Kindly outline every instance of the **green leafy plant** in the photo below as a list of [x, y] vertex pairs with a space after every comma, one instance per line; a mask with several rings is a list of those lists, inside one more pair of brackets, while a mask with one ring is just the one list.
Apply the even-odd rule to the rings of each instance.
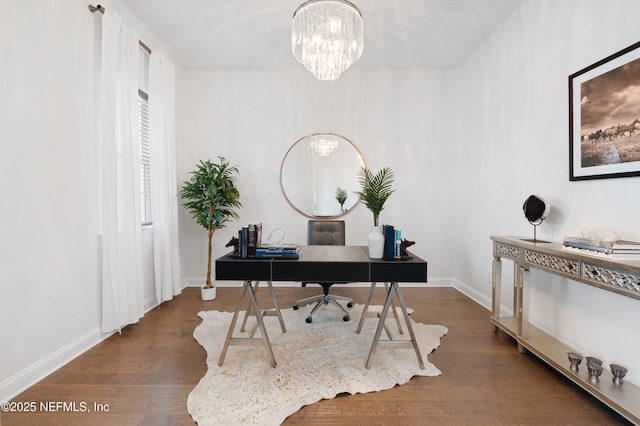
[[385, 203], [390, 196], [396, 191], [392, 189], [394, 177], [393, 171], [388, 166], [378, 171], [375, 176], [371, 170], [364, 167], [358, 170], [357, 179], [361, 186], [361, 191], [355, 192], [368, 209], [373, 213], [374, 219], [374, 226], [378, 226], [380, 213], [383, 209]]
[[344, 211], [344, 203], [345, 203], [348, 196], [347, 190], [339, 187], [336, 190], [336, 199], [340, 205], [341, 206], [341, 210]]
[[213, 163], [209, 160], [200, 162], [195, 170], [191, 172], [191, 177], [188, 181], [184, 181], [182, 189], [178, 193], [178, 197], [185, 201], [183, 207], [190, 213], [197, 223], [208, 231], [208, 262], [205, 288], [212, 288], [211, 274], [212, 266], [212, 239], [215, 231], [224, 227], [226, 223], [232, 219], [239, 219], [238, 215], [234, 209], [241, 207], [240, 196], [236, 183], [239, 172], [237, 166], [231, 166], [224, 157], [218, 157], [218, 163]]

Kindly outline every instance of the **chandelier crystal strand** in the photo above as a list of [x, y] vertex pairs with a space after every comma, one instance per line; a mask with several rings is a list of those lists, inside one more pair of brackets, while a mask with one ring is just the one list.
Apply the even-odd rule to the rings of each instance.
[[327, 139], [323, 137], [314, 136], [312, 141], [310, 143], [311, 147], [321, 156], [328, 156], [336, 148], [338, 144], [336, 140]]
[[363, 50], [363, 23], [360, 12], [355, 5], [345, 0], [311, 0], [302, 4], [294, 13], [292, 25], [292, 50], [295, 58], [319, 80], [334, 80], [360, 58]]

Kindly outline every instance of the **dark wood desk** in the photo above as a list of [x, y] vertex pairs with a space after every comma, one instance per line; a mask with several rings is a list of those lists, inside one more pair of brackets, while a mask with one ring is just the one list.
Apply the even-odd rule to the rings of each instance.
[[[230, 255], [226, 255], [216, 260], [215, 276], [217, 280], [232, 280], [245, 281], [242, 289], [219, 361], [219, 365], [223, 364], [228, 347], [235, 345], [252, 345], [264, 343], [273, 367], [276, 363], [262, 316], [267, 314], [259, 308], [255, 293], [258, 283], [265, 280], [268, 284], [275, 308], [271, 313], [279, 317], [282, 331], [286, 331], [272, 286], [273, 281], [353, 283], [358, 282], [368, 282], [372, 283], [357, 331], [360, 332], [376, 283], [381, 282], [387, 286], [387, 295], [383, 309], [379, 316], [379, 320], [365, 368], [369, 368], [374, 354], [379, 343], [403, 347], [414, 347], [420, 367], [425, 368], [408, 315], [405, 303], [399, 286], [399, 282], [427, 282], [427, 262], [415, 256], [409, 261], [387, 261], [368, 258], [368, 247], [352, 246], [302, 246], [299, 259], [272, 259], [236, 258]], [[410, 340], [380, 341], [381, 333], [385, 327], [384, 323], [395, 294], [397, 298], [410, 336]], [[244, 297], [249, 294], [250, 304], [246, 312], [242, 328], [243, 332], [249, 310], [254, 311], [261, 334], [261, 339], [253, 339], [253, 331], [248, 338], [232, 337]]]

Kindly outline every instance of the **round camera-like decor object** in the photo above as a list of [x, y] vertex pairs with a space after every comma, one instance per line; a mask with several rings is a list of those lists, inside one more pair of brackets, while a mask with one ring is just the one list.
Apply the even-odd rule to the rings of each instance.
[[547, 243], [547, 241], [541, 241], [536, 239], [536, 227], [540, 225], [548, 216], [550, 209], [549, 204], [541, 197], [537, 195], [530, 195], [525, 201], [523, 205], [523, 211], [525, 216], [529, 222], [534, 228], [534, 238], [525, 241]]
[[541, 224], [548, 215], [550, 208], [546, 201], [540, 197], [536, 195], [530, 195], [525, 201], [523, 205], [523, 211], [527, 219], [532, 225], [537, 226]]

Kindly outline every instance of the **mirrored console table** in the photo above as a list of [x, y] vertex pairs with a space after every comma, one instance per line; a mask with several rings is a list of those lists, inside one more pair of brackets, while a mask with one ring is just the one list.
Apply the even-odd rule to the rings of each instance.
[[[492, 285], [492, 312], [491, 321], [495, 331], [502, 330], [517, 341], [519, 351], [523, 353], [529, 351], [634, 424], [640, 424], [640, 389], [628, 382], [621, 384], [614, 383], [612, 374], [605, 369], [598, 381], [591, 381], [585, 364], [577, 371], [571, 370], [567, 355], [572, 349], [548, 334], [530, 324], [528, 319], [530, 280], [530, 268], [557, 275], [588, 285], [636, 299], [640, 299], [640, 260], [613, 259], [564, 250], [561, 243], [535, 242], [518, 237], [508, 237], [492, 236], [493, 250]], [[500, 311], [501, 303], [502, 259], [508, 259], [514, 262], [513, 295], [513, 315], [502, 316]]]

